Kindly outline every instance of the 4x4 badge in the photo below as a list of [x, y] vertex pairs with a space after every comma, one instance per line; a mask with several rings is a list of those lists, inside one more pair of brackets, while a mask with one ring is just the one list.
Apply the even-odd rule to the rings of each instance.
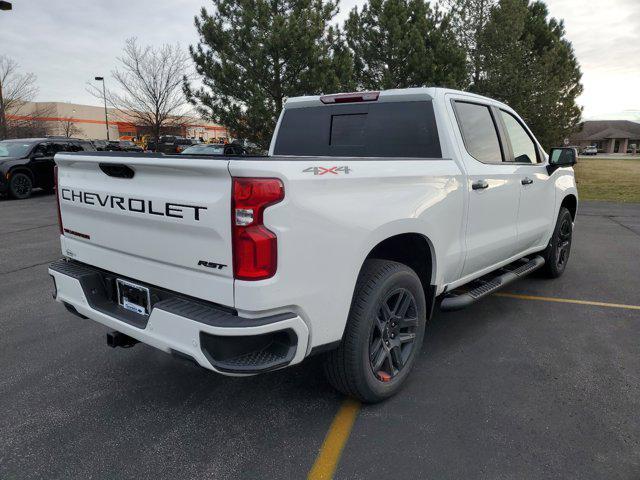
[[333, 166], [331, 167], [308, 167], [301, 172], [306, 173], [312, 173], [315, 175], [321, 175], [330, 174], [339, 175], [340, 173], [349, 174], [352, 169], [347, 166]]

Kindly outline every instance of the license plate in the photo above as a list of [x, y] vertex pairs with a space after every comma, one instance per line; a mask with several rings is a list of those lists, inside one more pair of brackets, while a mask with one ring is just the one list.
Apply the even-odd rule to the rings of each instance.
[[141, 315], [149, 315], [150, 309], [150, 296], [149, 289], [122, 279], [116, 279], [118, 302], [123, 308]]

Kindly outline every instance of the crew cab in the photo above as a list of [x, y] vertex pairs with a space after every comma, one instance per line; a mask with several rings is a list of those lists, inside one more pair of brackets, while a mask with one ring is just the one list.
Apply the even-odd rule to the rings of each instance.
[[111, 329], [106, 338], [111, 346], [131, 346], [140, 341], [224, 375], [250, 375], [294, 365], [317, 353], [325, 355], [326, 376], [334, 388], [367, 402], [378, 402], [398, 392], [414, 364], [435, 304], [445, 311], [463, 308], [539, 268], [550, 277], [559, 277], [567, 265], [578, 201], [573, 169], [577, 152], [570, 148], [553, 149], [548, 157], [522, 119], [508, 105], [473, 94], [438, 87], [291, 98], [287, 101], [277, 123], [267, 157], [141, 155], [133, 153], [59, 153], [56, 157], [62, 257], [48, 268], [54, 282], [54, 298], [74, 314], [97, 321]]

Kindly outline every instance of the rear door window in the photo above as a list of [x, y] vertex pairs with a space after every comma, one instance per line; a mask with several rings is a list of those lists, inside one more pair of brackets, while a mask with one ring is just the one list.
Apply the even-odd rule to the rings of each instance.
[[477, 160], [484, 163], [498, 163], [503, 161], [502, 153], [496, 125], [489, 107], [486, 105], [457, 101], [455, 103], [455, 113], [467, 152]]
[[411, 102], [381, 102], [328, 105], [287, 109], [283, 116], [276, 140], [274, 155], [311, 156], [395, 157], [436, 158], [442, 157], [438, 133], [431, 101], [415, 101]]

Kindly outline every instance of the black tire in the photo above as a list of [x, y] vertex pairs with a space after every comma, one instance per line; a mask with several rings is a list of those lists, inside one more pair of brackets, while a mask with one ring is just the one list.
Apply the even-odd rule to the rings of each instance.
[[548, 277], [553, 278], [558, 278], [563, 274], [569, 259], [572, 239], [573, 219], [571, 214], [567, 208], [561, 206], [558, 217], [550, 243], [544, 253], [545, 263], [544, 270]]
[[30, 177], [23, 173], [16, 173], [11, 176], [9, 183], [9, 190], [10, 194], [13, 198], [20, 199], [25, 199], [30, 197], [32, 193], [33, 185]]
[[[342, 341], [337, 349], [327, 354], [325, 372], [330, 384], [339, 391], [367, 403], [376, 403], [392, 396], [401, 388], [414, 364], [422, 345], [426, 321], [426, 305], [424, 291], [420, 280], [415, 272], [405, 265], [393, 261], [370, 259], [365, 262], [357, 282], [347, 323]], [[381, 361], [380, 367], [374, 371], [375, 365]]]

